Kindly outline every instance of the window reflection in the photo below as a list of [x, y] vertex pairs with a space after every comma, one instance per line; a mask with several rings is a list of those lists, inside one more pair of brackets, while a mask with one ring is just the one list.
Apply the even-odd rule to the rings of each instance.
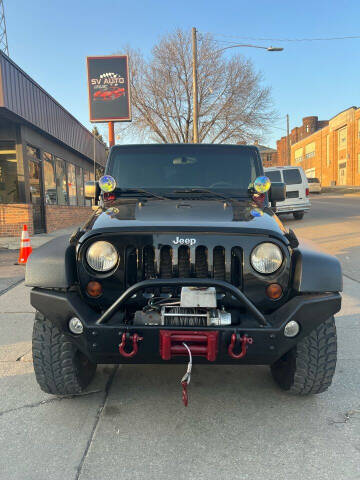
[[78, 205], [83, 206], [84, 204], [84, 186], [83, 175], [83, 171], [81, 167], [76, 167], [76, 179], [77, 191]]
[[76, 180], [75, 167], [73, 164], [69, 163], [67, 165], [67, 177], [68, 183], [69, 203], [71, 205], [77, 205], [76, 190]]
[[15, 203], [19, 202], [17, 167], [17, 162], [15, 146], [15, 142], [0, 141], [0, 203]]
[[66, 205], [67, 203], [67, 192], [66, 177], [65, 164], [64, 160], [61, 159], [57, 157], [56, 160], [56, 185], [58, 204], [61, 205]]
[[50, 153], [44, 152], [43, 155], [43, 166], [44, 182], [44, 186], [45, 200], [46, 204], [57, 204], [56, 176], [55, 173], [55, 166], [53, 157]]
[[[89, 181], [90, 181], [90, 171], [86, 170], [84, 170], [84, 184]], [[85, 199], [85, 205], [87, 206], [91, 206], [92, 202], [91, 203], [91, 199]]]

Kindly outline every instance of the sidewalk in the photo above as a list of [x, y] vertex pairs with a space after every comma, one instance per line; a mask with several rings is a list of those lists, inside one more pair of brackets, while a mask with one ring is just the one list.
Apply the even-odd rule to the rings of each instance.
[[[19, 253], [20, 239], [19, 237], [0, 237], [0, 295], [1, 295], [24, 279], [25, 271], [25, 266], [17, 264], [18, 257]], [[65, 229], [58, 230], [49, 234], [38, 234], [30, 237], [32, 249], [40, 247], [51, 240], [62, 235], [70, 235], [78, 228], [73, 226]]]
[[360, 186], [340, 186], [328, 187], [324, 186], [326, 187], [322, 187], [322, 194], [339, 195], [360, 194]]

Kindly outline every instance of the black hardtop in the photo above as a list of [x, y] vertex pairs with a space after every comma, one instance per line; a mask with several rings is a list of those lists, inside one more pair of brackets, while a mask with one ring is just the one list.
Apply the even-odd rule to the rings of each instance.
[[178, 147], [182, 149], [186, 149], [190, 151], [194, 151], [211, 148], [212, 150], [218, 149], [219, 151], [227, 149], [236, 151], [241, 150], [245, 150], [259, 152], [258, 148], [254, 145], [246, 145], [224, 144], [209, 144], [203, 143], [199, 144], [187, 143], [173, 143], [163, 144], [154, 143], [150, 144], [137, 144], [117, 145], [113, 146], [110, 150], [110, 155], [115, 151], [123, 150], [127, 150], [148, 149], [155, 149], [172, 150]]

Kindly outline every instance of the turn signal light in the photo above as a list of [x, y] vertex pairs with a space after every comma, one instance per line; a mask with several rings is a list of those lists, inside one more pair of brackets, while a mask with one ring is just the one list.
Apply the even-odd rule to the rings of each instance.
[[269, 285], [268, 286], [266, 289], [266, 293], [269, 298], [273, 300], [277, 300], [278, 299], [282, 296], [283, 292], [282, 287], [278, 284], [274, 283]]
[[94, 281], [90, 281], [87, 285], [86, 290], [88, 295], [93, 298], [98, 297], [102, 295], [102, 286], [100, 282]]

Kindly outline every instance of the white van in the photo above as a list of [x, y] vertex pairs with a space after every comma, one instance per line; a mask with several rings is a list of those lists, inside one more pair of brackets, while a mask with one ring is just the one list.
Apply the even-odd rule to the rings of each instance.
[[285, 201], [277, 202], [276, 207], [276, 213], [292, 213], [295, 219], [299, 220], [303, 218], [305, 212], [309, 211], [311, 204], [309, 198], [309, 188], [307, 179], [302, 167], [284, 166], [285, 167], [270, 167], [264, 169], [265, 175], [269, 177], [272, 182], [283, 182], [286, 186], [286, 197]]

